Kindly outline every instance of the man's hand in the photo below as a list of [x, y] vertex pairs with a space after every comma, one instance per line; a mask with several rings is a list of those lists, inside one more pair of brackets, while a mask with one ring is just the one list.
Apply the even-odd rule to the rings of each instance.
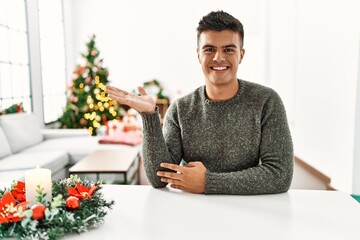
[[205, 177], [206, 169], [202, 162], [191, 162], [185, 166], [180, 166], [175, 164], [165, 163], [160, 164], [161, 167], [176, 171], [177, 172], [171, 172], [157, 171], [157, 175], [161, 177], [161, 181], [164, 182], [169, 183], [170, 187], [183, 190], [188, 192], [197, 193], [205, 193]]
[[106, 93], [108, 93], [110, 98], [115, 100], [122, 104], [128, 105], [130, 107], [136, 110], [136, 111], [145, 113], [146, 112], [154, 112], [155, 110], [156, 105], [155, 101], [151, 96], [147, 95], [146, 91], [141, 87], [138, 87], [138, 90], [141, 96], [137, 96], [133, 94], [127, 92], [121, 89], [114, 87], [110, 86], [106, 86]]

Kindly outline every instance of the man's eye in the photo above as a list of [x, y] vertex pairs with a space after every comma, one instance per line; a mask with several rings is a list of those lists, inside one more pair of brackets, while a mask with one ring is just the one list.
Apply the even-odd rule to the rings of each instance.
[[208, 48], [203, 51], [206, 53], [212, 53], [216, 50], [213, 48]]
[[227, 53], [231, 53], [235, 52], [235, 50], [231, 48], [226, 48], [224, 51]]

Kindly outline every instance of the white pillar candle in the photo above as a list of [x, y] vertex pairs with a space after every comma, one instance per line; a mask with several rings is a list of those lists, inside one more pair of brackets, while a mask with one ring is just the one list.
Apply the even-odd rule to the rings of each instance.
[[36, 203], [36, 199], [38, 195], [37, 191], [38, 187], [43, 188], [43, 192], [46, 193], [45, 199], [49, 201], [51, 201], [52, 197], [52, 190], [51, 171], [48, 169], [38, 168], [26, 171], [25, 175], [26, 197], [26, 201], [30, 204]]

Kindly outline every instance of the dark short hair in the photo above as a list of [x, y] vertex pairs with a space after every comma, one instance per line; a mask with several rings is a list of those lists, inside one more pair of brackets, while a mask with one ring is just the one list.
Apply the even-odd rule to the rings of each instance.
[[231, 15], [223, 11], [218, 11], [214, 12], [214, 11], [208, 14], [201, 19], [197, 28], [197, 40], [199, 43], [199, 38], [201, 33], [208, 30], [221, 31], [225, 30], [229, 30], [238, 33], [240, 38], [240, 44], [241, 48], [243, 46], [244, 38], [244, 32], [242, 23]]

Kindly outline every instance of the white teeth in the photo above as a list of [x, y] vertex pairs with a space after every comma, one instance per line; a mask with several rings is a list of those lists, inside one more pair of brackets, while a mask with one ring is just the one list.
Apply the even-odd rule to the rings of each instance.
[[225, 70], [227, 68], [225, 67], [213, 67], [214, 70]]

